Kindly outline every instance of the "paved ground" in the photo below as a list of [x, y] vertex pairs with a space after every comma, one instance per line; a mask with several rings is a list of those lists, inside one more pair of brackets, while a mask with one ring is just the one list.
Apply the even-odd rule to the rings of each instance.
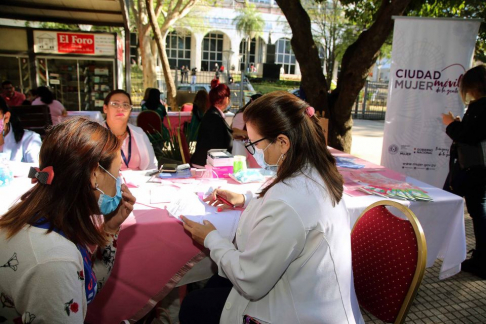
[[[438, 277], [441, 261], [436, 261], [432, 268], [427, 268], [422, 284], [404, 323], [486, 323], [486, 281], [472, 275], [462, 272], [446, 280], [439, 281]], [[354, 120], [353, 139], [351, 154], [378, 164], [380, 163], [384, 122], [380, 121]], [[474, 247], [474, 237], [471, 218], [466, 213], [465, 221], [468, 251]], [[363, 312], [366, 323], [383, 323], [377, 320]]]

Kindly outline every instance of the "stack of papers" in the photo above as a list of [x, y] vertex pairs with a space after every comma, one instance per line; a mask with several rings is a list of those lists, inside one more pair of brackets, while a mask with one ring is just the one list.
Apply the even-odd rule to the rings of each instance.
[[173, 197], [172, 202], [167, 206], [167, 210], [171, 216], [181, 220], [180, 216], [182, 215], [191, 220], [203, 224], [203, 220], [207, 220], [214, 225], [221, 236], [231, 241], [232, 241], [235, 236], [236, 231], [241, 213], [241, 210], [225, 210], [221, 212], [218, 212], [216, 207], [211, 206], [202, 201], [202, 199], [192, 192], [185, 190], [180, 190], [177, 196]]

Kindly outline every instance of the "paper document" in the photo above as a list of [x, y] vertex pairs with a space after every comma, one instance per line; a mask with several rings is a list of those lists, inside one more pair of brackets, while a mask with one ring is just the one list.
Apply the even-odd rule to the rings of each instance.
[[181, 214], [191, 220], [202, 224], [204, 220], [207, 220], [214, 225], [222, 237], [232, 241], [235, 235], [241, 213], [241, 210], [225, 210], [221, 212], [217, 212], [217, 208], [209, 205], [202, 201], [197, 195], [192, 192], [184, 190], [180, 190], [177, 196], [173, 197], [172, 202], [168, 205], [167, 210], [171, 216], [180, 219]]

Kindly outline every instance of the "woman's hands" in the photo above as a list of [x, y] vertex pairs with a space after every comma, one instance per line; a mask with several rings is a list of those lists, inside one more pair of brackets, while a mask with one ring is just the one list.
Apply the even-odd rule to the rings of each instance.
[[219, 207], [222, 209], [227, 209], [233, 207], [229, 206], [217, 197], [218, 195], [227, 201], [231, 204], [236, 207], [240, 207], [244, 205], [245, 201], [245, 195], [236, 193], [226, 190], [220, 189], [215, 189], [211, 194], [203, 200], [210, 205]]
[[122, 184], [121, 188], [122, 192], [122, 199], [120, 204], [115, 213], [112, 217], [108, 219], [105, 216], [104, 231], [109, 234], [115, 234], [118, 230], [121, 225], [132, 211], [133, 210], [133, 206], [136, 202], [136, 198], [132, 194], [126, 185], [127, 184]]
[[204, 241], [207, 235], [211, 232], [216, 229], [213, 224], [206, 220], [203, 221], [203, 225], [196, 222], [190, 220], [183, 216], [180, 218], [184, 221], [183, 225], [186, 230], [190, 232], [193, 239], [195, 241], [199, 244], [204, 246]]
[[442, 118], [443, 124], [447, 126], [451, 123], [455, 121], [461, 121], [460, 117], [458, 116], [454, 117], [454, 116], [450, 110], [448, 114], [442, 114]]

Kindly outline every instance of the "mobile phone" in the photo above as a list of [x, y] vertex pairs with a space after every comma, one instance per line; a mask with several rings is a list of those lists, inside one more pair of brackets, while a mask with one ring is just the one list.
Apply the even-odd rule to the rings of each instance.
[[216, 194], [216, 197], [220, 200], [225, 204], [233, 208], [234, 208], [236, 207], [227, 200], [220, 195], [218, 194]]

